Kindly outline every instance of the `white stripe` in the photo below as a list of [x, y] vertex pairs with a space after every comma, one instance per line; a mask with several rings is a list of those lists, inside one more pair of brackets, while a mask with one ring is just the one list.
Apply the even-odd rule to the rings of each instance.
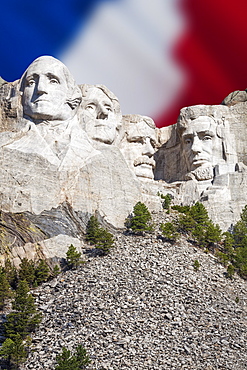
[[105, 85], [116, 94], [120, 101], [123, 114], [132, 113], [153, 116], [167, 108], [174, 100], [185, 83], [185, 74], [177, 63], [172, 59], [171, 52], [173, 46], [181, 35], [185, 27], [185, 23], [177, 9], [178, 0], [124, 0], [116, 2], [107, 2], [101, 3], [94, 15], [89, 21], [88, 26], [81, 31], [73, 44], [60, 58], [66, 64], [74, 76], [78, 84], [85, 83], [95, 84], [99, 83]]

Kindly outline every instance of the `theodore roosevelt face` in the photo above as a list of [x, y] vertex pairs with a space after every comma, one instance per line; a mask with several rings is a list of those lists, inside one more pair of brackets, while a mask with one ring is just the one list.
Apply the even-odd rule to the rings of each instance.
[[[72, 114], [71, 107], [67, 104], [69, 93], [69, 86], [65, 71], [66, 67], [58, 60], [52, 57], [45, 56], [37, 59], [29, 66], [24, 75], [22, 83], [23, 94], [22, 98], [23, 110], [24, 116], [30, 117], [34, 120], [65, 120], [70, 118]], [[69, 73], [67, 70], [67, 76]]]
[[[153, 170], [155, 166], [155, 162], [153, 156], [155, 152], [155, 148], [157, 144], [157, 140], [155, 126], [150, 118], [144, 117], [137, 122], [130, 123], [127, 130], [127, 140], [122, 144], [122, 148], [121, 150], [128, 164], [133, 170], [136, 176], [140, 178], [153, 179], [154, 177]], [[149, 125], [145, 120], [151, 121]]]

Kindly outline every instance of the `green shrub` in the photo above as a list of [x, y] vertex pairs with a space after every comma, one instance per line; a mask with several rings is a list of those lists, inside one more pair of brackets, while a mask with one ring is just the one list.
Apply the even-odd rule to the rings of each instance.
[[233, 276], [235, 272], [235, 269], [233, 265], [231, 263], [227, 268], [227, 276], [232, 279]]
[[161, 198], [163, 199], [162, 205], [163, 209], [166, 209], [168, 214], [169, 212], [170, 214], [170, 208], [172, 201], [172, 196], [170, 194], [166, 194], [165, 196], [161, 194]]
[[193, 266], [195, 271], [198, 271], [200, 267], [200, 264], [198, 260], [196, 260], [198, 259], [194, 260]]

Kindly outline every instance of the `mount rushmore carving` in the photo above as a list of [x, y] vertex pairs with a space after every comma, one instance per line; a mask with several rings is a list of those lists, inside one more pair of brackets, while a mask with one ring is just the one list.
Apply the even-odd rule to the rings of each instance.
[[[123, 227], [125, 219], [132, 210], [137, 201], [144, 201], [152, 211], [160, 209], [161, 203], [157, 193], [171, 194], [176, 204], [191, 204], [197, 201], [203, 202], [213, 220], [226, 230], [237, 220], [243, 207], [247, 202], [246, 182], [247, 154], [246, 143], [247, 121], [247, 101], [245, 92], [232, 93], [219, 105], [210, 106], [202, 105], [183, 108], [175, 125], [158, 129], [151, 118], [135, 114], [122, 115], [119, 102], [115, 95], [103, 85], [77, 85], [67, 67], [58, 60], [50, 56], [42, 56], [32, 62], [19, 80], [10, 83], [4, 82], [0, 88], [1, 118], [0, 141], [0, 171], [1, 175], [0, 194], [0, 208], [2, 212], [23, 215], [44, 233], [39, 240], [54, 240], [59, 237], [80, 239], [83, 229], [89, 217], [97, 211], [103, 222], [117, 228]], [[56, 243], [52, 242], [53, 249]]]

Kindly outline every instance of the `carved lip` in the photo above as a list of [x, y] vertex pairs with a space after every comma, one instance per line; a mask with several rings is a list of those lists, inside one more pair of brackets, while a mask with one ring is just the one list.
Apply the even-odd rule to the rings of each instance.
[[152, 159], [148, 157], [141, 157], [137, 158], [134, 162], [134, 166], [136, 166], [134, 167], [143, 165], [154, 168], [155, 166], [155, 161]]
[[198, 157], [200, 158], [196, 157], [198, 158], [194, 158], [192, 162], [194, 164], [199, 164], [208, 163], [209, 161], [210, 160], [206, 158], [202, 158]]

